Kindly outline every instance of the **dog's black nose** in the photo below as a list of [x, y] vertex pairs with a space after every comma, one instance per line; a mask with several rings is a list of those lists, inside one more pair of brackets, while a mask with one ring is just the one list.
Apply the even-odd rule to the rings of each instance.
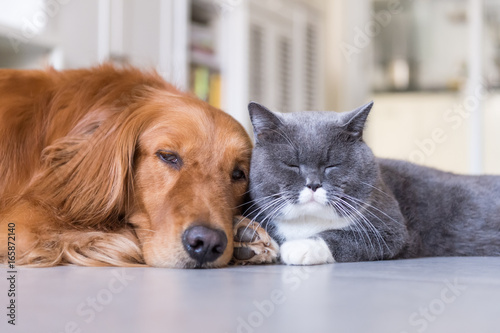
[[184, 247], [189, 254], [191, 258], [197, 260], [199, 264], [201, 264], [214, 261], [222, 255], [227, 245], [227, 237], [223, 231], [209, 228], [204, 226], [193, 226], [186, 230], [183, 235], [182, 240]]

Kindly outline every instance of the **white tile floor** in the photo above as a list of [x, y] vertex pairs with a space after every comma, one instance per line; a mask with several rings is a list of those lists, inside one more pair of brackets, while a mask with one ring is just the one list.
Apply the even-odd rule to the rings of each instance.
[[407, 332], [461, 332], [500, 333], [500, 257], [492, 258], [442, 258], [338, 264], [309, 267], [265, 266], [237, 267], [213, 270], [181, 270], [146, 268], [99, 268], [61, 267], [46, 269], [18, 269], [17, 326], [7, 325], [6, 310], [8, 299], [6, 278], [2, 278], [0, 293], [3, 299], [0, 332], [176, 332], [287, 332], [315, 333], [322, 332], [392, 332], [396, 333]]

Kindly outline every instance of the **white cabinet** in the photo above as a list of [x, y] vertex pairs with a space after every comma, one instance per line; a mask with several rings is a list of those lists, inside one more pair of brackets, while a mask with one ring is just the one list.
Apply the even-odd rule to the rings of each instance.
[[226, 87], [224, 109], [233, 115], [249, 129], [251, 128], [246, 109], [249, 100], [259, 102], [274, 110], [282, 111], [319, 110], [324, 108], [323, 96], [324, 61], [321, 46], [323, 35], [323, 16], [320, 10], [322, 2], [318, 1], [305, 1], [254, 0], [250, 1], [239, 1], [237, 6], [232, 7], [221, 15], [221, 43], [223, 47], [221, 54], [221, 68]]
[[323, 66], [319, 43], [321, 36], [321, 15], [316, 8], [300, 2], [283, 2], [270, 8], [263, 5], [267, 2], [251, 2], [250, 11], [249, 45], [250, 98], [267, 105], [275, 110], [286, 111], [313, 110], [322, 108], [322, 93], [321, 70]]

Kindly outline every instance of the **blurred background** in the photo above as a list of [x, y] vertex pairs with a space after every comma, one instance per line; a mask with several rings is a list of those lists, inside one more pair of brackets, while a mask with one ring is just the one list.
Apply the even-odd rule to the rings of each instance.
[[378, 156], [398, 158], [451, 171], [467, 173], [500, 173], [500, 9], [500, 0], [147, 0], [0, 0], [0, 68], [43, 68], [49, 64], [58, 69], [86, 67], [105, 61], [155, 69], [167, 80], [230, 113], [251, 132], [246, 106], [249, 100], [257, 101], [275, 110], [287, 112], [301, 110], [350, 110], [370, 100], [376, 101], [364, 137]]

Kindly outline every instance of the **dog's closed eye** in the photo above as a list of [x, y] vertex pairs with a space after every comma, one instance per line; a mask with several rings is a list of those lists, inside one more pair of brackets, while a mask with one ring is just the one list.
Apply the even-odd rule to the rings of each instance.
[[181, 168], [182, 164], [182, 160], [177, 153], [169, 151], [166, 151], [160, 150], [156, 152], [156, 154], [160, 160], [161, 160], [168, 165], [178, 170]]

